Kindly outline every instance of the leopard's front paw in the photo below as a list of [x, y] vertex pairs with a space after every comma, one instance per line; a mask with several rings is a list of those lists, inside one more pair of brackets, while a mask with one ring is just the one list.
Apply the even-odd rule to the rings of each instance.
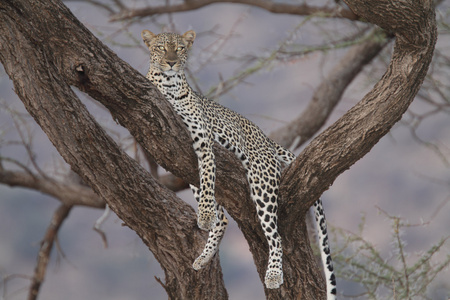
[[265, 276], [265, 284], [268, 289], [276, 289], [280, 287], [283, 282], [283, 275], [282, 270], [278, 269], [268, 269]]
[[211, 212], [207, 213], [199, 213], [197, 222], [199, 228], [206, 231], [213, 230], [218, 222], [219, 221], [217, 216], [216, 212]]
[[194, 270], [198, 271], [199, 270], [203, 268], [208, 263], [210, 259], [209, 260], [205, 257], [202, 255], [200, 255], [194, 262], [192, 266]]

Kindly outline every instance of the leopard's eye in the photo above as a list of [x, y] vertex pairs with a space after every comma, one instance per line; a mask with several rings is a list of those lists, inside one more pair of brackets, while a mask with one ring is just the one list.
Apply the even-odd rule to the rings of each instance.
[[181, 51], [185, 48], [183, 46], [179, 46], [176, 50], [179, 51]]
[[157, 47], [159, 48], [157, 49], [164, 51], [165, 49], [165, 47], [161, 45]]

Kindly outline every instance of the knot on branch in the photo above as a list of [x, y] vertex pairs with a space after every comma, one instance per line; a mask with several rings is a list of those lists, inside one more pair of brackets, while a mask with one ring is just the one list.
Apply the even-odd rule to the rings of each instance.
[[75, 72], [77, 76], [77, 80], [81, 85], [85, 85], [89, 83], [90, 81], [86, 71], [87, 69], [84, 65], [84, 64], [80, 63], [82, 64], [77, 64], [75, 68]]

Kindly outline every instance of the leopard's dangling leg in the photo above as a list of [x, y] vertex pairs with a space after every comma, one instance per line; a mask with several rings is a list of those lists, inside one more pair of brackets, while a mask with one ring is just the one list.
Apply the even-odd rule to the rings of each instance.
[[[215, 157], [213, 151], [213, 139], [211, 131], [212, 129], [210, 125], [203, 120], [197, 120], [192, 116], [188, 115], [190, 109], [180, 107], [176, 107], [176, 110], [180, 115], [183, 121], [189, 130], [193, 143], [193, 147], [198, 159], [198, 163], [200, 183], [200, 190], [197, 194], [199, 195], [198, 202], [197, 222], [200, 229], [208, 231], [213, 230], [219, 220], [218, 212], [216, 208], [217, 205], [215, 199], [215, 176], [216, 170]], [[194, 106], [189, 108], [192, 109], [197, 109], [196, 113], [200, 115], [203, 113], [200, 108]]]
[[[209, 263], [216, 252], [218, 251], [219, 245], [224, 235], [228, 222], [223, 210], [223, 207], [219, 205], [215, 205], [218, 212], [218, 220], [214, 229], [210, 230], [207, 242], [201, 255], [194, 261], [193, 266], [194, 270], [199, 270], [204, 267]], [[200, 200], [200, 196], [199, 189], [191, 184], [190, 186], [194, 194], [195, 199], [198, 201]]]
[[250, 186], [251, 193], [251, 197], [256, 206], [257, 214], [269, 247], [269, 256], [265, 279], [266, 288], [273, 289], [279, 288], [283, 282], [282, 259], [282, 251], [281, 238], [277, 229], [277, 215], [278, 205], [277, 201], [278, 195], [278, 188], [272, 188], [279, 186], [280, 178], [280, 166], [278, 161], [275, 161], [276, 170], [267, 177], [260, 173], [257, 168], [254, 167], [247, 171], [247, 175]]

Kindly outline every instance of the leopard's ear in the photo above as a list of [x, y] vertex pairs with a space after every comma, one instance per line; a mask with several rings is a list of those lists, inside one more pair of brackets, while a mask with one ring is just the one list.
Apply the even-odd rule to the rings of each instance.
[[141, 34], [142, 37], [144, 42], [147, 46], [149, 48], [150, 48], [151, 42], [156, 36], [155, 34], [148, 30], [143, 30]]
[[195, 39], [196, 35], [195, 31], [191, 30], [190, 30], [186, 32], [182, 35], [183, 40], [186, 45], [187, 48], [189, 49], [192, 45]]

